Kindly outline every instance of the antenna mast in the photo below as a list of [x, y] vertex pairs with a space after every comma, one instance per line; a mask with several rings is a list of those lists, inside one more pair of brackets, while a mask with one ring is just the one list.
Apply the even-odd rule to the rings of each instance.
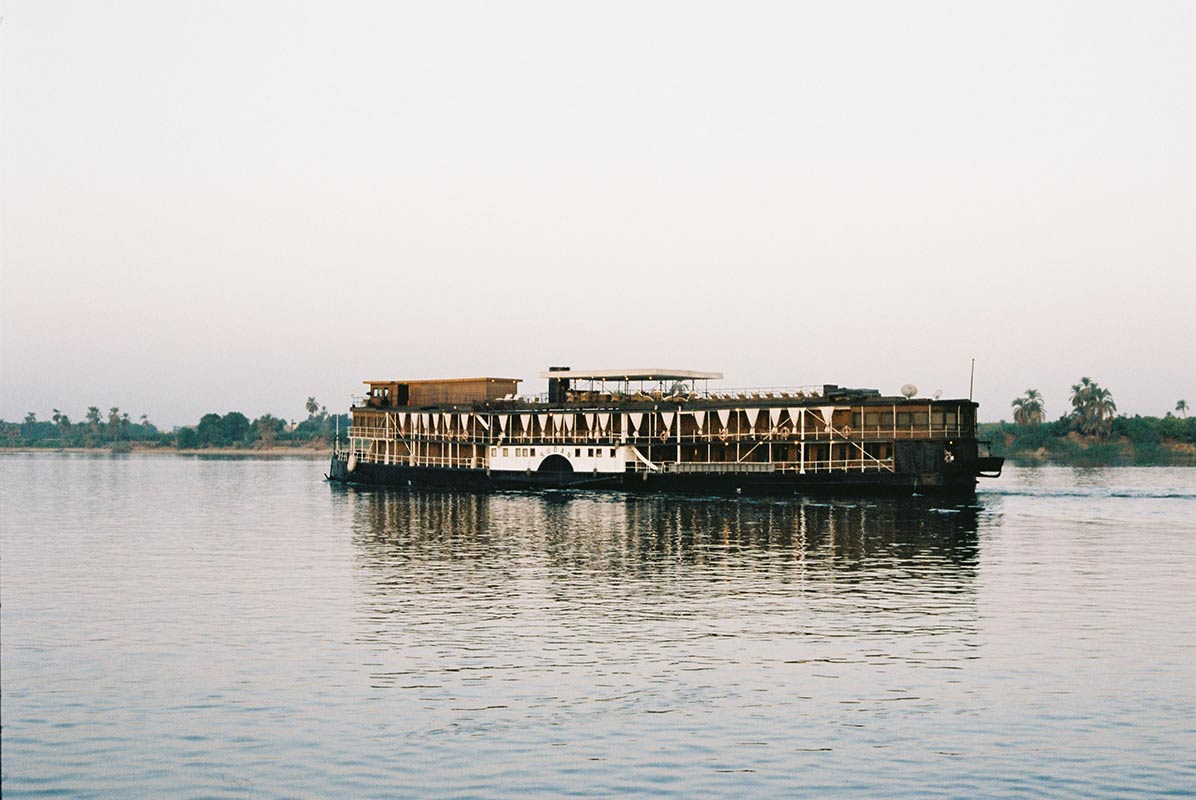
[[969, 393], [968, 397], [969, 401], [972, 401], [973, 397], [974, 380], [975, 362], [974, 356], [971, 360], [971, 370], [969, 382]]

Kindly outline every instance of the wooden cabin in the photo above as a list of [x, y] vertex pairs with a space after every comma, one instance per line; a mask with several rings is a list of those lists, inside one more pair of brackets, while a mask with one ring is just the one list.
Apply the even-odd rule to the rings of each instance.
[[394, 408], [413, 408], [446, 405], [464, 405], [514, 397], [518, 389], [519, 379], [489, 377], [412, 380], [402, 381], [364, 381], [369, 388], [366, 400], [366, 406], [379, 409]]

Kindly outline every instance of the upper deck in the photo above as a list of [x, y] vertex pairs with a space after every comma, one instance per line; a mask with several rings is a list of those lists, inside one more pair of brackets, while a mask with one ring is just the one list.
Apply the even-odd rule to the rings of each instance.
[[842, 387], [835, 384], [710, 390], [709, 381], [723, 379], [723, 373], [659, 368], [607, 370], [574, 370], [562, 367], [539, 373], [548, 380], [548, 392], [530, 395], [518, 393], [520, 379], [487, 377], [444, 379], [365, 381], [369, 389], [365, 397], [354, 397], [354, 407], [384, 410], [444, 409], [459, 410], [520, 410], [539, 411], [555, 409], [645, 409], [667, 404], [696, 408], [792, 406], [816, 405], [827, 402], [883, 405], [933, 402], [927, 398], [882, 395], [878, 390]]

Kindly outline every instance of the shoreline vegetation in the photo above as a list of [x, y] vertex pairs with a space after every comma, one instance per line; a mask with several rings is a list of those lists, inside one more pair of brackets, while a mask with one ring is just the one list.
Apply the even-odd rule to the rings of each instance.
[[324, 456], [330, 451], [337, 430], [348, 431], [349, 415], [331, 415], [310, 396], [305, 405], [308, 417], [298, 424], [267, 413], [254, 420], [237, 411], [204, 414], [195, 424], [162, 431], [143, 414], [136, 422], [117, 407], [112, 407], [105, 416], [97, 406], [89, 407], [82, 421], [75, 422], [56, 408], [50, 420], [39, 420], [32, 411], [19, 423], [0, 420], [0, 450], [11, 452], [53, 452], [167, 453], [192, 455], [267, 456]]
[[1154, 417], [1115, 417], [1110, 435], [1101, 439], [1083, 435], [1073, 429], [1068, 418], [1029, 427], [1007, 422], [983, 423], [978, 424], [977, 439], [991, 441], [993, 454], [1006, 457], [1010, 463], [1022, 466], [1048, 464], [1066, 466], [1096, 467], [1117, 466], [1196, 466], [1196, 418]]
[[210, 448], [178, 449], [171, 446], [152, 445], [134, 445], [126, 449], [71, 447], [0, 447], [0, 453], [19, 454], [49, 453], [75, 455], [102, 455], [127, 454], [165, 456], [243, 457], [321, 459], [331, 457], [331, 445], [315, 447], [304, 445], [299, 445], [265, 448]]
[[[0, 452], [127, 453], [203, 456], [324, 457], [330, 452], [337, 430], [348, 431], [349, 415], [331, 415], [310, 396], [305, 404], [308, 417], [298, 424], [266, 413], [254, 421], [238, 411], [205, 414], [196, 424], [162, 432], [144, 414], [136, 422], [113, 406], [105, 416], [93, 405], [78, 424], [55, 408], [51, 420], [39, 420], [32, 411], [19, 423], [0, 420]], [[1187, 418], [1187, 403], [1182, 400], [1163, 417], [1117, 415], [1112, 394], [1086, 377], [1072, 387], [1070, 412], [1048, 423], [1042, 394], [1032, 388], [1012, 402], [1014, 422], [979, 423], [976, 438], [992, 443], [992, 453], [1020, 465], [1049, 464], [1088, 467], [1111, 466], [1196, 466], [1196, 417]]]
[[978, 424], [977, 439], [991, 441], [994, 455], [1004, 456], [1015, 464], [1028, 465], [1044, 463], [1090, 467], [1107, 466], [1196, 466], [1196, 418], [1187, 418], [1188, 404], [1182, 399], [1175, 403], [1175, 414], [1168, 412], [1164, 417], [1118, 415], [1112, 393], [1087, 376], [1071, 387], [1069, 401], [1072, 409], [1053, 422], [1047, 422], [1045, 400], [1037, 389], [1029, 389], [1011, 402], [1014, 421]]

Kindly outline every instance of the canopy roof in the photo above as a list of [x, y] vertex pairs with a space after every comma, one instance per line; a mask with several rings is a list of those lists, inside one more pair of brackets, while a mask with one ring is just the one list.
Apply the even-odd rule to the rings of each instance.
[[631, 381], [708, 380], [723, 380], [723, 373], [661, 368], [638, 368], [636, 369], [590, 370], [577, 370], [545, 371], [538, 374], [540, 378]]
[[480, 377], [432, 379], [400, 380], [395, 379], [381, 380], [367, 380], [362, 383], [373, 385], [402, 384], [415, 385], [461, 383], [473, 383], [487, 381], [508, 383], [513, 382], [518, 383], [523, 379], [513, 378], [505, 378], [485, 376]]

